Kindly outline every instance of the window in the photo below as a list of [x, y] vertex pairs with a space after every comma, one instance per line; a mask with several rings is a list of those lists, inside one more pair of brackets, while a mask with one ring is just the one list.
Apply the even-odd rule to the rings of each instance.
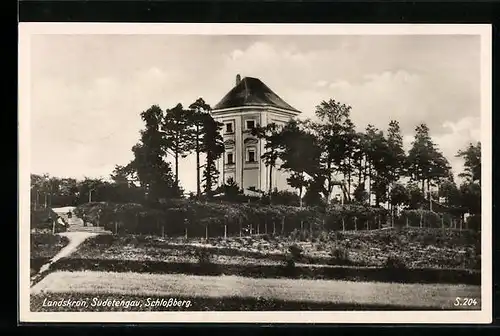
[[234, 132], [233, 127], [233, 123], [231, 122], [229, 122], [225, 124], [226, 128], [226, 133], [232, 133]]
[[255, 154], [255, 149], [249, 149], [247, 152], [247, 162], [256, 162]]
[[246, 130], [251, 130], [255, 128], [255, 120], [246, 120]]
[[227, 153], [227, 164], [234, 164], [234, 160], [233, 153]]

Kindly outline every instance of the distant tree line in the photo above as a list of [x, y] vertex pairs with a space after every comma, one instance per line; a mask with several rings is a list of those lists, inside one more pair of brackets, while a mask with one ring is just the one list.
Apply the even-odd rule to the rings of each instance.
[[[471, 144], [456, 154], [464, 160], [463, 182], [458, 186], [454, 180], [450, 164], [433, 141], [426, 123], [415, 127], [414, 139], [409, 151], [405, 152], [399, 123], [395, 120], [390, 121], [385, 132], [369, 124], [364, 131], [357, 131], [350, 117], [351, 107], [331, 99], [320, 103], [315, 110], [316, 120], [293, 120], [282, 126], [271, 124], [256, 127], [252, 132], [254, 136], [265, 140], [265, 148], [261, 158], [271, 174], [274, 170], [288, 171], [288, 184], [298, 192], [277, 191], [270, 178], [263, 197], [258, 202], [278, 204], [318, 206], [334, 203], [333, 191], [336, 186], [341, 189], [343, 202], [375, 206], [388, 203], [392, 211], [402, 206], [412, 209], [442, 207], [461, 213], [480, 214], [481, 197], [481, 143]], [[144, 124], [138, 143], [132, 149], [134, 158], [126, 165], [117, 165], [111, 175], [112, 182], [87, 178], [80, 181], [70, 178], [62, 178], [31, 174], [32, 203], [38, 205], [76, 205], [91, 201], [154, 203], [167, 199], [183, 198], [183, 190], [179, 180], [179, 161], [192, 154], [196, 157], [197, 190], [189, 197], [210, 199], [217, 193], [222, 193], [225, 200], [246, 200], [240, 187], [232, 180], [225, 181], [225, 185], [217, 186], [218, 174], [215, 163], [225, 151], [221, 131], [222, 125], [212, 118], [210, 106], [200, 97], [187, 108], [180, 104], [164, 111], [155, 104], [140, 114]]]

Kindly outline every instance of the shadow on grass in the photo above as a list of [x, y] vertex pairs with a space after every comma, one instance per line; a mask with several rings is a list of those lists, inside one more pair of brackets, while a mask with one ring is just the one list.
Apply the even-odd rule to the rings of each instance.
[[103, 259], [86, 259], [64, 258], [52, 265], [51, 271], [80, 271], [85, 270], [111, 272], [127, 272], [169, 274], [206, 275], [233, 275], [256, 278], [283, 278], [364, 281], [407, 283], [436, 283], [481, 285], [481, 272], [456, 269], [422, 269], [358, 267], [340, 266], [329, 267], [277, 265], [255, 265], [233, 264], [199, 263], [171, 263], [156, 261], [119, 260]]

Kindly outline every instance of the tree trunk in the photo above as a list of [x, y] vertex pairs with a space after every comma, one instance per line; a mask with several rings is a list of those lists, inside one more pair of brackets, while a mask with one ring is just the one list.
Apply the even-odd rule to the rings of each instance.
[[350, 202], [351, 185], [351, 159], [352, 158], [348, 157], [348, 170], [347, 185], [347, 189], [348, 199]]
[[302, 189], [304, 188], [300, 187], [299, 190], [299, 207], [302, 208], [303, 204], [302, 195], [303, 191]]
[[432, 199], [430, 187], [430, 181], [428, 178], [427, 183], [427, 189], [429, 200], [429, 210], [432, 211]]
[[201, 191], [200, 172], [200, 153], [199, 134], [199, 126], [196, 126], [196, 144], [195, 142], [196, 150], [196, 162], [197, 182], [197, 193], [198, 199], [201, 195]]
[[272, 178], [273, 166], [271, 165], [269, 165], [269, 177], [268, 175], [269, 180], [268, 185], [269, 191], [268, 191], [271, 198], [272, 188]]
[[372, 187], [372, 171], [371, 162], [368, 167], [368, 177], [369, 181], [368, 188], [368, 203], [370, 207], [371, 205], [371, 197], [372, 191], [371, 193]]
[[179, 187], [179, 157], [178, 150], [177, 148], [175, 155], [175, 182], [177, 187]]

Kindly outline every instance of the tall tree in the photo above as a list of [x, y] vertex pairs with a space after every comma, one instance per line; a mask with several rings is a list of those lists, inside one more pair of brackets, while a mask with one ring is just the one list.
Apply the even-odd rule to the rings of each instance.
[[420, 182], [422, 194], [426, 195], [426, 187], [430, 199], [430, 188], [432, 184], [448, 177], [451, 169], [447, 160], [437, 148], [429, 134], [429, 129], [426, 124], [419, 124], [415, 130], [415, 137], [408, 155], [408, 171], [413, 181]]
[[216, 183], [219, 173], [216, 166], [216, 160], [220, 158], [224, 154], [225, 149], [221, 132], [223, 124], [218, 122], [208, 113], [201, 114], [203, 121], [203, 136], [200, 148], [200, 150], [206, 154], [206, 161], [203, 173], [204, 187], [204, 193], [210, 199], [213, 195], [213, 188]]
[[[303, 187], [307, 186], [311, 182], [306, 182], [308, 176], [315, 181], [315, 185], [323, 186], [324, 182], [324, 173], [321, 169], [320, 164], [321, 154], [322, 148], [319, 146], [317, 137], [304, 128], [304, 123], [293, 120], [285, 125], [281, 132], [279, 159], [283, 162], [281, 168], [291, 173], [288, 183], [293, 187], [298, 189], [300, 194]], [[320, 189], [323, 193], [326, 190]]]
[[211, 109], [209, 105], [201, 98], [199, 98], [189, 106], [188, 123], [190, 127], [190, 136], [189, 147], [195, 151], [196, 160], [197, 184], [197, 197], [201, 197], [201, 177], [200, 173], [201, 167], [200, 160], [201, 152], [201, 148], [203, 140], [203, 133], [204, 115], [209, 113]]
[[[273, 190], [272, 179], [273, 173], [273, 169], [277, 168], [277, 162], [279, 157], [280, 149], [282, 146], [282, 137], [280, 132], [281, 128], [275, 123], [271, 123], [262, 127], [255, 127], [252, 131], [252, 135], [253, 135], [264, 141], [264, 153], [260, 156], [268, 170], [269, 175], [268, 178], [268, 192], [270, 196]], [[291, 180], [295, 181], [295, 177]]]
[[165, 139], [161, 130], [163, 119], [163, 112], [159, 106], [153, 105], [148, 110], [141, 112], [141, 117], [145, 124], [145, 129], [141, 131], [141, 137], [139, 143], [133, 147], [134, 158], [129, 167], [136, 172], [141, 185], [147, 192], [148, 199], [155, 202], [162, 198], [166, 198], [177, 197], [181, 195], [181, 190], [175, 182], [169, 162], [165, 162], [166, 154], [166, 150]]
[[403, 147], [403, 140], [399, 123], [395, 120], [391, 120], [387, 132], [387, 143], [388, 147], [387, 156], [387, 172], [386, 176], [388, 184], [389, 202], [392, 217], [394, 214], [394, 206], [398, 206], [402, 204], [398, 201], [391, 200], [393, 196], [400, 197], [402, 189], [398, 186], [399, 190], [392, 192], [392, 190], [396, 185], [396, 184], [405, 173], [406, 159], [406, 154]]
[[466, 179], [467, 181], [480, 183], [478, 184], [481, 185], [481, 142], [478, 142], [475, 144], [470, 143], [466, 149], [458, 151], [456, 156], [464, 159], [464, 172], [460, 173], [459, 176]]
[[181, 157], [184, 158], [188, 155], [190, 148], [188, 125], [188, 114], [181, 104], [177, 104], [176, 106], [166, 111], [162, 126], [162, 130], [164, 133], [167, 150], [171, 151], [174, 157], [174, 163], [175, 167], [174, 172], [176, 186], [179, 186], [179, 161]]
[[405, 173], [406, 155], [403, 146], [403, 140], [399, 123], [395, 120], [391, 120], [387, 132], [387, 142], [389, 151], [388, 164], [387, 168], [388, 170], [388, 178], [390, 179], [390, 183], [394, 183], [398, 182]]
[[458, 152], [457, 156], [464, 159], [464, 171], [459, 175], [466, 180], [464, 180], [460, 187], [461, 204], [464, 209], [471, 214], [478, 215], [481, 213], [481, 143], [479, 142], [476, 144], [471, 144], [465, 149]]
[[390, 172], [389, 168], [391, 159], [391, 149], [387, 140], [384, 136], [384, 132], [371, 125], [366, 128], [365, 144], [366, 163], [368, 167], [369, 189], [368, 193], [370, 197], [373, 193], [375, 196], [376, 207], [377, 206], [386, 199], [390, 182]]
[[[321, 163], [321, 169], [324, 175], [325, 184], [325, 196], [329, 201], [334, 186], [344, 183], [339, 181], [338, 174], [343, 175], [343, 180], [347, 180], [350, 189], [353, 162], [353, 156], [354, 148], [356, 144], [355, 139], [354, 125], [350, 119], [351, 106], [350, 106], [331, 99], [330, 100], [321, 102], [316, 108], [315, 114], [320, 123], [311, 124], [318, 139], [318, 145], [322, 148]], [[350, 190], [346, 192], [347, 188], [342, 188], [345, 199], [350, 199]]]

